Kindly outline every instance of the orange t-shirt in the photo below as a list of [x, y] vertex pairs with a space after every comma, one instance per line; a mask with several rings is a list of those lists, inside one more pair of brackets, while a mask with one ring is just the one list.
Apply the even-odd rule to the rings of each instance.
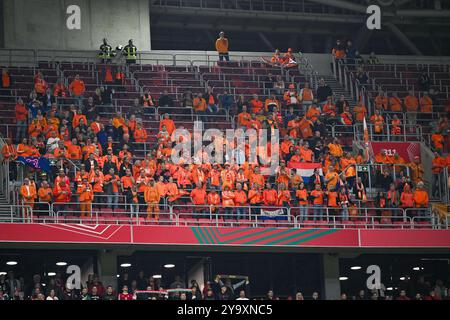
[[314, 197], [313, 204], [318, 205], [323, 205], [324, 203], [324, 192], [320, 190], [321, 191], [316, 190], [312, 190], [310, 194]]

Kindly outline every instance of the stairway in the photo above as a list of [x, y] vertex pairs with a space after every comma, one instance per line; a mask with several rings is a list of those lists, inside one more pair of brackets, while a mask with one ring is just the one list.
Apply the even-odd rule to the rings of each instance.
[[350, 92], [346, 91], [344, 87], [331, 75], [318, 75], [318, 79], [324, 78], [326, 84], [332, 89], [334, 96], [335, 99], [339, 99], [339, 97], [343, 94], [348, 102], [351, 108], [352, 108], [357, 105], [357, 101], [354, 101], [352, 97], [350, 96]]

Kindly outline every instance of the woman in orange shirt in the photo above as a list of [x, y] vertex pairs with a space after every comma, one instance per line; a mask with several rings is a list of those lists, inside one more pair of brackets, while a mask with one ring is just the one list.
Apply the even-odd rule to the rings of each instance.
[[215, 188], [213, 188], [208, 194], [207, 198], [207, 202], [210, 207], [211, 213], [216, 213], [219, 205], [220, 205], [220, 195], [217, 193]]
[[300, 182], [296, 191], [295, 195], [297, 203], [298, 204], [300, 208], [299, 213], [301, 223], [302, 222], [307, 218], [308, 206], [308, 192], [306, 188], [305, 189], [305, 184], [304, 182]]
[[277, 205], [280, 206], [286, 207], [290, 207], [291, 196], [290, 191], [286, 189], [286, 185], [284, 183], [280, 183], [282, 184], [279, 184], [279, 187], [277, 199]]

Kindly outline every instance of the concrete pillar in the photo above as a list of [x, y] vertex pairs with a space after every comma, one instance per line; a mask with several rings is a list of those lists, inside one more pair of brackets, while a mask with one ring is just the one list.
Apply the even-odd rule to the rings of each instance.
[[336, 254], [330, 255], [332, 254], [323, 254], [323, 271], [324, 279], [325, 299], [330, 300], [336, 300], [340, 298], [341, 288], [340, 290], [339, 269], [339, 256]]
[[118, 256], [117, 252], [106, 250], [102, 250], [97, 253], [97, 263], [99, 276], [105, 288], [109, 285], [113, 286], [114, 289], [117, 290], [117, 276], [118, 272], [117, 267], [117, 256]]
[[204, 261], [202, 258], [202, 260], [195, 264], [191, 269], [187, 271], [187, 278], [186, 280], [189, 287], [190, 285], [190, 281], [195, 279], [200, 286], [200, 289], [203, 290], [205, 280], [204, 275], [204, 269], [205, 271], [204, 265]]

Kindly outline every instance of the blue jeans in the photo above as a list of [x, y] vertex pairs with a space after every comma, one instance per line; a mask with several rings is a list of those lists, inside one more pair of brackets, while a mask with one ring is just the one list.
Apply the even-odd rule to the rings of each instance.
[[301, 223], [302, 222], [307, 219], [307, 217], [308, 209], [306, 205], [302, 205], [304, 206], [300, 206], [300, 210], [299, 215]]
[[347, 205], [343, 205], [342, 208], [342, 221], [348, 221], [349, 219], [349, 211]]
[[238, 221], [240, 219], [245, 219], [246, 217], [246, 213], [247, 213], [249, 212], [245, 209], [247, 208], [241, 207], [237, 207], [237, 217]]
[[323, 207], [322, 205], [314, 204], [313, 207], [314, 207], [313, 220], [314, 221], [318, 220], [322, 220], [323, 211], [322, 208]]
[[16, 138], [19, 144], [20, 143], [21, 143], [23, 138], [27, 137], [26, 136], [27, 124], [26, 120], [17, 120], [16, 125], [17, 123], [17, 129]]
[[111, 209], [113, 208], [116, 209], [118, 204], [118, 195], [120, 194], [112, 192], [114, 193], [107, 195], [107, 207]]
[[84, 99], [83, 95], [79, 95], [81, 96], [75, 96], [73, 97], [75, 101], [75, 104], [81, 107], [83, 106], [83, 99]]

